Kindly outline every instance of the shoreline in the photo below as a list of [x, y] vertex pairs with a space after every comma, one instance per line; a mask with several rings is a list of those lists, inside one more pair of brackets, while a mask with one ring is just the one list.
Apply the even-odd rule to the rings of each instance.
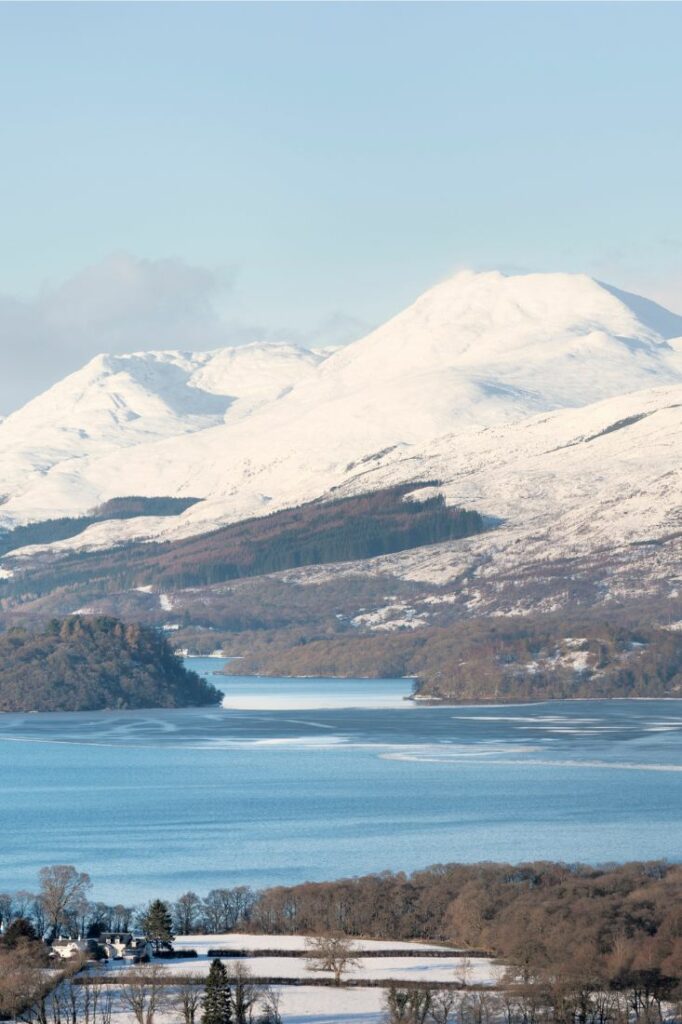
[[[643, 702], [656, 701], [682, 702], [682, 696], [601, 696], [555, 697], [549, 696], [534, 700], [515, 700], [501, 701], [497, 699], [474, 701], [470, 700], [462, 701], [452, 700], [420, 694], [417, 688], [413, 693], [403, 697], [403, 700], [410, 702], [417, 706], [450, 708], [454, 707], [491, 708], [518, 707], [530, 707], [550, 703], [637, 701]], [[224, 673], [220, 671], [213, 671], [211, 675], [220, 676], [226, 680], [233, 678], [242, 679], [275, 680], [316, 680], [322, 683], [331, 683], [341, 681], [357, 681], [378, 683], [403, 682], [410, 681], [417, 687], [419, 683], [418, 677], [410, 676], [391, 676], [385, 677], [357, 675], [282, 674], [234, 673]], [[182, 658], [187, 661], [208, 659], [221, 660], [216, 655], [186, 655]], [[229, 662], [236, 660], [242, 660], [244, 656], [223, 656], [222, 661]]]
[[[602, 702], [627, 701], [657, 701], [682, 702], [682, 696], [603, 696], [557, 697], [549, 696], [534, 700], [515, 700], [501, 701], [497, 699], [473, 701], [472, 700], [460, 701], [422, 695], [416, 689], [414, 693], [404, 696], [403, 700], [411, 702], [416, 705], [446, 708], [450, 707], [499, 708], [519, 706], [536, 706], [548, 703]], [[419, 681], [417, 676], [393, 676], [385, 677], [354, 675], [280, 674], [259, 674], [255, 673], [225, 674], [216, 670], [213, 674], [225, 679], [284, 680], [316, 680], [322, 683], [331, 683], [341, 681], [357, 681], [379, 683], [401, 682], [410, 681], [417, 687]], [[188, 655], [185, 660], [204, 659], [203, 655]]]

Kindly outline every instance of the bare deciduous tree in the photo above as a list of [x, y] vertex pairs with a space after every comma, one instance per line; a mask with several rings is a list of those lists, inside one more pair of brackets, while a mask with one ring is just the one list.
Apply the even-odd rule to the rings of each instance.
[[179, 897], [173, 906], [173, 921], [175, 932], [181, 935], [191, 934], [194, 930], [199, 920], [202, 907], [202, 902], [199, 896], [193, 891], [188, 891]]
[[279, 988], [267, 985], [263, 987], [260, 1002], [260, 1006], [262, 1013], [262, 1024], [282, 1024], [282, 1019], [280, 1006], [282, 994]]
[[166, 993], [166, 988], [168, 977], [160, 966], [156, 964], [145, 965], [126, 975], [126, 980], [120, 990], [120, 997], [121, 1003], [134, 1017], [138, 1024], [154, 1024], [155, 1015], [165, 1008], [167, 1002]]
[[232, 992], [232, 1004], [235, 1024], [248, 1024], [252, 1021], [255, 1008], [261, 999], [263, 992], [263, 986], [254, 982], [251, 972], [246, 964], [238, 960], [229, 970], [229, 980]]
[[54, 981], [47, 977], [42, 964], [28, 944], [21, 943], [10, 950], [4, 951], [0, 957], [0, 1017], [16, 1020], [45, 1022], [45, 998]]
[[386, 1024], [424, 1024], [428, 1018], [431, 1007], [432, 993], [431, 989], [413, 986], [404, 986], [390, 985], [386, 992], [384, 1003]]
[[0, 924], [6, 929], [13, 919], [14, 907], [14, 899], [11, 893], [0, 893]]
[[460, 1019], [463, 1024], [492, 1024], [498, 1017], [499, 1009], [496, 998], [493, 994], [484, 990], [467, 993], [463, 998], [460, 1005]]
[[202, 909], [205, 922], [208, 930], [215, 933], [232, 930], [239, 924], [249, 919], [250, 914], [256, 898], [255, 894], [249, 886], [238, 886], [231, 888], [220, 888], [211, 890], [203, 901]]
[[434, 990], [431, 994], [429, 1010], [428, 1015], [433, 1024], [452, 1024], [457, 1018], [460, 1005], [461, 995], [451, 988], [442, 988]]
[[40, 885], [39, 901], [44, 912], [47, 924], [56, 932], [70, 914], [77, 914], [86, 902], [91, 883], [89, 875], [84, 872], [78, 872], [73, 865], [54, 865], [40, 869], [39, 873]]
[[112, 930], [119, 931], [126, 931], [130, 930], [131, 921], [134, 915], [134, 908], [125, 906], [121, 904], [117, 904], [112, 909]]
[[28, 917], [31, 909], [36, 899], [36, 895], [26, 890], [20, 890], [14, 893], [13, 900], [13, 913], [14, 917]]
[[459, 959], [454, 974], [455, 974], [455, 978], [464, 988], [470, 984], [473, 973], [473, 967], [471, 959], [467, 956], [466, 956]]
[[[80, 986], [76, 986], [71, 979], [67, 979], [56, 987], [49, 998], [48, 1004], [49, 1018], [52, 1024], [77, 1024], [82, 1015], [86, 1000], [84, 991]], [[88, 999], [88, 1016], [91, 1010]]]
[[103, 984], [103, 990], [98, 1001], [99, 1017], [100, 1024], [112, 1024], [113, 1003], [114, 1001], [113, 992], [109, 986]]
[[190, 980], [183, 980], [177, 987], [172, 999], [172, 1003], [177, 1012], [179, 1013], [184, 1024], [195, 1024], [202, 1006], [203, 986]]
[[340, 986], [343, 974], [353, 967], [358, 966], [358, 961], [354, 953], [354, 947], [352, 941], [344, 935], [328, 935], [308, 939], [305, 944], [306, 954], [310, 970], [329, 971], [333, 974], [335, 985]]

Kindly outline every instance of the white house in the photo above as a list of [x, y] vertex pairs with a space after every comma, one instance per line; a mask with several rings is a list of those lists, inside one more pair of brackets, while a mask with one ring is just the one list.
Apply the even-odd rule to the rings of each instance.
[[79, 957], [90, 957], [96, 955], [97, 943], [95, 940], [83, 940], [65, 939], [61, 938], [56, 940], [52, 944], [52, 950], [55, 955], [63, 959], [71, 959]]
[[105, 932], [100, 935], [99, 942], [105, 957], [109, 959], [122, 959], [129, 962], [136, 963], [151, 959], [153, 954], [152, 944], [142, 937], [135, 936], [130, 932]]
[[153, 953], [152, 944], [142, 937], [136, 936], [129, 932], [108, 932], [100, 934], [99, 939], [70, 939], [62, 938], [55, 940], [52, 944], [53, 955], [66, 960], [82, 957], [90, 959], [112, 959], [135, 963], [151, 960]]

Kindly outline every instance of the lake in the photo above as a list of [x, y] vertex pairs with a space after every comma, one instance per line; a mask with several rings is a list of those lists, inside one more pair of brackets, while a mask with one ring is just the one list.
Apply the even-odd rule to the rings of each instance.
[[246, 883], [258, 886], [346, 876], [389, 868], [409, 870], [444, 861], [551, 859], [593, 862], [628, 859], [679, 858], [682, 847], [682, 701], [574, 701], [498, 707], [427, 707], [406, 701], [410, 681], [228, 678], [213, 674], [222, 666], [217, 659], [189, 659], [189, 664], [225, 690], [225, 707], [184, 710], [0, 715], [0, 890], [35, 887], [37, 870], [46, 863], [73, 863], [92, 874], [95, 898], [136, 903], [158, 895], [171, 898], [190, 888], [204, 895], [212, 887]]

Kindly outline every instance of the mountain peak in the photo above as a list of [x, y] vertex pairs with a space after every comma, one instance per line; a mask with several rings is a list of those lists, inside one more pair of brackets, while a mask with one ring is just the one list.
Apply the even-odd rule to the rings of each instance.
[[[492, 374], [496, 380], [508, 373], [516, 380], [524, 369], [543, 368], [555, 377], [557, 365], [569, 361], [569, 369], [581, 362], [586, 370], [592, 361], [604, 362], [604, 387], [592, 397], [607, 397], [615, 388], [626, 391], [652, 385], [651, 376], [661, 375], [663, 383], [677, 374], [665, 361], [671, 352], [665, 340], [682, 334], [682, 318], [647, 300], [604, 285], [585, 274], [554, 273], [504, 274], [498, 271], [475, 272], [464, 269], [417, 297], [415, 302], [369, 335], [331, 356], [323, 368], [325, 374], [362, 375], [367, 379], [450, 369], [486, 379]], [[583, 404], [579, 394], [570, 388], [563, 399], [551, 398], [551, 406]], [[549, 379], [553, 391], [562, 382]], [[613, 381], [613, 373], [620, 373], [620, 383]]]
[[[425, 292], [412, 305], [363, 338], [325, 357], [287, 343], [261, 342], [209, 352], [145, 352], [122, 356], [101, 356], [0, 424], [0, 493], [9, 496], [2, 509], [4, 516], [34, 517], [86, 509], [118, 494], [187, 494], [211, 497], [220, 518], [260, 509], [264, 501], [288, 499], [293, 503], [336, 484], [348, 466], [361, 464], [387, 449], [427, 443], [445, 435], [462, 437], [473, 428], [503, 426], [552, 410], [582, 406], [632, 392], [682, 382], [681, 353], [666, 340], [682, 336], [682, 318], [643, 298], [607, 286], [582, 273], [514, 274], [462, 271]], [[205, 514], [200, 505], [187, 516]]]

